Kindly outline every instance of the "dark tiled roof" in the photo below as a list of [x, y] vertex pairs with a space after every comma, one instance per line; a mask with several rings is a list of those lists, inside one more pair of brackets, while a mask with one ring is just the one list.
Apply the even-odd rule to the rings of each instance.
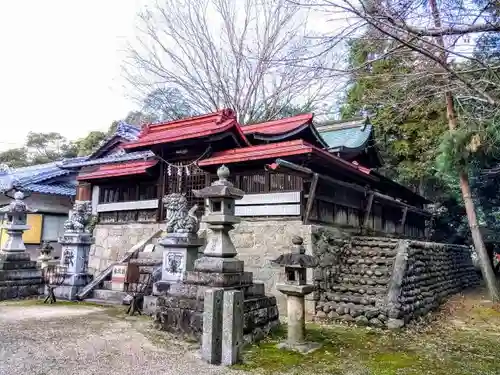
[[140, 152], [119, 153], [108, 155], [104, 157], [95, 159], [75, 160], [69, 160], [61, 162], [59, 165], [62, 168], [78, 168], [86, 166], [128, 161], [144, 159], [148, 159], [154, 157], [154, 153], [150, 151], [138, 151]]
[[[51, 194], [67, 196], [74, 196], [76, 193], [76, 180], [74, 184], [67, 181], [61, 182], [53, 181], [63, 177], [77, 174], [70, 168], [76, 168], [88, 165], [102, 164], [110, 162], [130, 161], [133, 160], [146, 159], [154, 155], [148, 151], [147, 152], [126, 154], [120, 153], [106, 156], [102, 158], [91, 160], [89, 156], [72, 158], [57, 162], [53, 162], [14, 169], [4, 168], [0, 169], [0, 193], [16, 188], [22, 190], [34, 192], [42, 194]], [[120, 137], [128, 141], [133, 141], [137, 139], [140, 132], [140, 128], [120, 121], [114, 134], [105, 141], [103, 145], [112, 138]]]
[[10, 169], [6, 168], [0, 172], [0, 192], [4, 192], [15, 188], [23, 190], [47, 194], [53, 194], [69, 196], [75, 195], [76, 188], [65, 182], [63, 183], [51, 182], [53, 179], [75, 173], [69, 170], [64, 170], [59, 167], [57, 162], [53, 162], [15, 169]]
[[29, 184], [24, 187], [24, 190], [36, 193], [43, 194], [49, 194], [65, 196], [76, 196], [76, 186], [69, 184]]

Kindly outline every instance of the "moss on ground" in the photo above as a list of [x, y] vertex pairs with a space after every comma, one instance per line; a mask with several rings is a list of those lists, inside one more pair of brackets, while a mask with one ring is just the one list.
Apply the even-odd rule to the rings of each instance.
[[457, 297], [444, 306], [440, 314], [434, 314], [434, 321], [423, 324], [416, 324], [404, 330], [396, 332], [342, 325], [308, 325], [307, 330], [308, 340], [322, 343], [322, 348], [308, 355], [277, 349], [275, 345], [286, 337], [286, 333], [282, 330], [260, 344], [248, 347], [244, 354], [244, 364], [236, 366], [242, 370], [253, 371], [263, 374], [278, 374], [387, 375], [465, 375], [500, 374], [500, 314], [497, 309], [482, 303], [479, 295], [465, 298]]

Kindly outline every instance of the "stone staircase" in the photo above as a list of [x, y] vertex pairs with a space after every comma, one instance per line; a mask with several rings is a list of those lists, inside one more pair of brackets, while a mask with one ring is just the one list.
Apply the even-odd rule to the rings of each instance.
[[[113, 263], [98, 275], [94, 277], [93, 281], [82, 290], [77, 296], [78, 300], [104, 305], [120, 305], [129, 303], [127, 299], [128, 293], [125, 291], [112, 290], [111, 278], [113, 267], [116, 265], [126, 263], [136, 264], [139, 266], [140, 280], [146, 282], [150, 274], [161, 272], [162, 256], [162, 252], [158, 250], [157, 242], [162, 231], [160, 231], [140, 242], [133, 247], [118, 261]], [[145, 246], [153, 244], [153, 251], [149, 252], [144, 252]]]

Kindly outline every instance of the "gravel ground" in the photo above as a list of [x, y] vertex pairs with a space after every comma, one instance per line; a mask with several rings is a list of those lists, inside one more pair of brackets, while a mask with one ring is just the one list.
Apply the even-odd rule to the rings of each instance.
[[209, 375], [222, 374], [233, 375], [246, 373], [206, 364], [199, 359], [198, 350], [193, 346], [177, 340], [171, 336], [151, 328], [151, 321], [146, 318], [126, 318], [113, 311], [96, 307], [55, 305], [51, 306], [35, 305], [26, 305], [20, 304], [0, 304], [0, 375], [16, 375], [25, 373], [32, 375], [84, 375], [91, 374], [100, 375], [121, 374], [142, 375], [152, 374], [159, 375], [198, 374]]

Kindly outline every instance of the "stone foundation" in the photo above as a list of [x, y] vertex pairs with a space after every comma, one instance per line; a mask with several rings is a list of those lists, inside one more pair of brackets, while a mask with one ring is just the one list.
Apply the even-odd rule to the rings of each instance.
[[[272, 220], [264, 219], [243, 220], [234, 226], [234, 228], [229, 234], [238, 252], [237, 258], [245, 262], [245, 270], [253, 273], [254, 279], [264, 283], [265, 294], [275, 296], [281, 314], [286, 315], [286, 297], [275, 289], [275, 285], [285, 280], [284, 270], [279, 267], [274, 266], [270, 263], [280, 255], [289, 252], [293, 236], [299, 236], [303, 238], [307, 254], [313, 255], [312, 247], [325, 246], [321, 239], [321, 233], [325, 232], [328, 238], [344, 238], [347, 232], [339, 229], [313, 225], [303, 225], [301, 220], [281, 219], [277, 218]], [[95, 274], [103, 270], [110, 264], [120, 259], [137, 242], [158, 230], [164, 228], [164, 223], [143, 223], [139, 224], [98, 224], [94, 230], [95, 244], [91, 247], [89, 266], [89, 274]], [[315, 313], [313, 299], [315, 294], [306, 296], [306, 313], [309, 317]], [[313, 270], [308, 270], [308, 283], [312, 283]], [[203, 238], [204, 225], [199, 236]]]
[[315, 246], [320, 265], [314, 272], [314, 281], [318, 291], [316, 295], [316, 318], [338, 320], [380, 327], [396, 328], [401, 327], [416, 317], [421, 316], [436, 308], [449, 296], [478, 284], [479, 280], [471, 260], [469, 247], [416, 241], [385, 238], [359, 237], [341, 239], [323, 234], [317, 240], [329, 246]]
[[[289, 254], [293, 236], [299, 236], [303, 238], [307, 254], [312, 254], [311, 241], [311, 225], [303, 225], [301, 220], [244, 220], [240, 223], [236, 225], [234, 230], [229, 233], [238, 252], [237, 258], [245, 262], [245, 270], [253, 273], [254, 279], [263, 282], [265, 287], [265, 293], [276, 297], [280, 313], [286, 316], [286, 296], [276, 290], [276, 284], [281, 283], [285, 281], [285, 274], [283, 268], [271, 264], [272, 260], [285, 253]], [[314, 313], [311, 305], [307, 304], [306, 309], [308, 314]], [[312, 282], [312, 270], [308, 270], [308, 282]]]
[[35, 296], [42, 295], [44, 291], [42, 276], [41, 271], [36, 268], [36, 262], [30, 260], [29, 254], [25, 253], [14, 253], [12, 254], [0, 254], [0, 301], [4, 300], [25, 298]]
[[[204, 302], [203, 297], [206, 287], [186, 284], [181, 286], [182, 290], [174, 291], [175, 296], [147, 297], [146, 311], [151, 311], [159, 328], [170, 332], [187, 336], [200, 341], [203, 331], [203, 318]], [[264, 289], [261, 283], [242, 288], [245, 294], [244, 309], [244, 324], [243, 331], [245, 343], [251, 343], [260, 341], [274, 329], [279, 326], [279, 316], [276, 298], [262, 295]]]
[[[284, 270], [272, 265], [270, 261], [289, 251], [292, 237], [297, 234], [303, 238], [307, 253], [319, 257], [320, 267], [308, 271], [308, 283], [314, 283], [319, 290], [306, 297], [306, 313], [321, 319], [339, 319], [377, 326], [387, 326], [389, 317], [387, 298], [397, 252], [398, 240], [389, 238], [361, 237], [344, 229], [315, 225], [303, 225], [300, 220], [281, 219], [267, 220], [242, 220], [229, 234], [238, 252], [237, 258], [244, 261], [246, 271], [252, 272], [255, 279], [264, 283], [265, 294], [275, 296], [281, 315], [286, 313], [286, 297], [275, 289], [276, 284], [284, 281]], [[435, 300], [443, 298], [477, 282], [477, 275], [470, 267], [471, 263], [468, 248], [435, 243], [424, 255], [417, 252], [419, 241], [411, 241], [410, 264], [416, 263], [421, 266], [405, 269], [405, 283], [399, 297], [403, 315], [402, 320], [408, 320], [435, 307]], [[107, 265], [123, 256], [129, 248], [150, 233], [162, 228], [162, 223], [149, 224], [99, 225], [95, 229], [96, 245], [92, 247], [89, 268], [93, 272], [104, 269]], [[428, 255], [440, 260], [446, 269], [432, 270], [433, 260], [425, 259]], [[460, 273], [453, 273], [449, 264], [460, 264]], [[414, 285], [415, 291], [410, 291], [408, 285]], [[438, 290], [432, 288], [437, 279]], [[412, 275], [417, 271], [421, 275]], [[426, 300], [423, 307], [421, 300]]]

